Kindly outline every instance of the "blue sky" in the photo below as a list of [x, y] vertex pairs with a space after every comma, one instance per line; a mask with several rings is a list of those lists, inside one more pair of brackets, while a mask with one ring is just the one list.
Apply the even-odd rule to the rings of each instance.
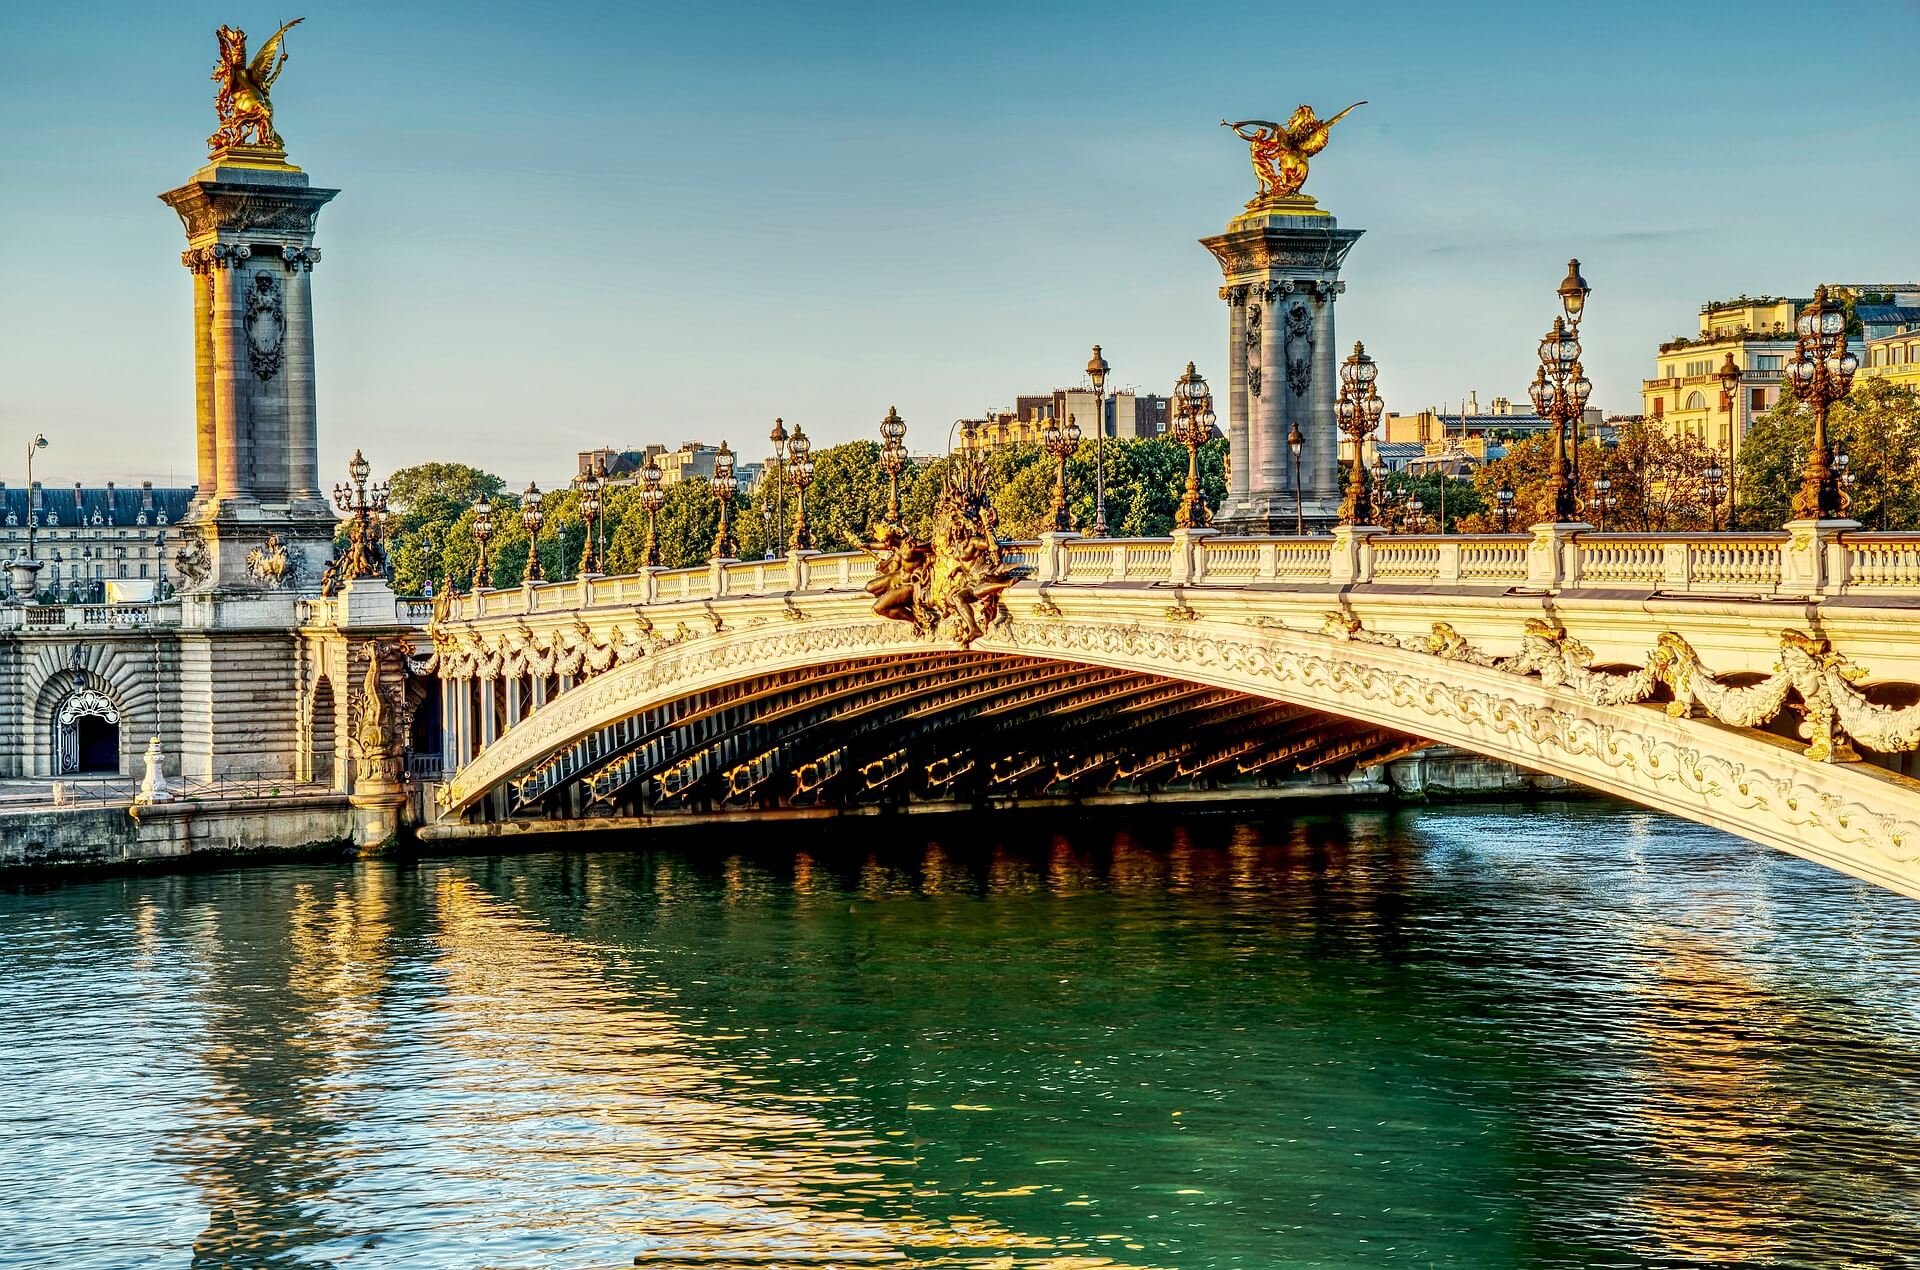
[[[1873, 73], [1874, 50], [1911, 48], [1920, 16], [1913, 5], [1366, 4], [1257, 7], [1179, 4], [387, 4], [318, 0], [285, 11], [240, 3], [0, 4], [0, 445], [44, 428], [56, 443], [36, 472], [49, 480], [192, 476], [192, 399], [187, 286], [178, 221], [153, 195], [185, 180], [206, 154], [215, 25], [233, 21], [257, 37], [304, 11], [275, 101], [292, 160], [342, 195], [321, 215], [316, 293], [323, 463], [330, 478], [357, 445], [380, 467], [455, 457], [546, 484], [587, 445], [723, 437], [755, 456], [776, 413], [825, 444], [871, 434], [890, 404], [909, 420], [912, 447], [938, 448], [954, 418], [1075, 380], [1093, 342], [1103, 343], [1117, 383], [1165, 392], [1188, 358], [1219, 378], [1227, 339], [1216, 266], [1195, 240], [1218, 230], [1252, 192], [1243, 146], [1216, 121], [1370, 100], [1339, 128], [1306, 188], [1363, 238], [1347, 260], [1339, 335], [1366, 340], [1391, 410], [1522, 391], [1568, 255], [1579, 255], [1593, 288], [1586, 335], [1597, 403], [1630, 411], [1658, 340], [1693, 328], [1700, 301], [1743, 291], [1805, 293], [1819, 279], [1904, 280], [1915, 275], [1912, 77]], [[1824, 210], [1796, 191], [1819, 183], [1834, 191]]]

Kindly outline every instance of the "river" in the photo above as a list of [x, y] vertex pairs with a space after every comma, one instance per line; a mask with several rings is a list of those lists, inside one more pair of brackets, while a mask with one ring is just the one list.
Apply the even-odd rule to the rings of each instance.
[[658, 833], [593, 850], [362, 863], [318, 862], [17, 885], [0, 893], [0, 1264], [57, 1267], [750, 1267], [903, 1264], [993, 1267], [1511, 1266], [1920, 1264], [1920, 906], [1812, 865], [1656, 814], [1596, 801], [1298, 816], [1158, 815], [1054, 824], [1033, 817], [935, 818]]

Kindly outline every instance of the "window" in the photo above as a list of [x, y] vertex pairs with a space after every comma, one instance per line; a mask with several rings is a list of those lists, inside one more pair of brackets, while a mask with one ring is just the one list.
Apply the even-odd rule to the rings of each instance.
[[1755, 360], [1755, 369], [1759, 371], [1766, 371], [1777, 372], [1781, 370], [1782, 364], [1782, 355], [1774, 355], [1758, 355]]
[[1684, 409], [1691, 410], [1704, 410], [1706, 406], [1706, 401], [1703, 393], [1696, 390], [1687, 397]]
[[1652, 411], [1654, 418], [1658, 419], [1664, 416], [1664, 397], [1654, 397], [1652, 405]]
[[1750, 404], [1750, 411], [1764, 411], [1767, 407], [1767, 391], [1762, 388], [1751, 389]]

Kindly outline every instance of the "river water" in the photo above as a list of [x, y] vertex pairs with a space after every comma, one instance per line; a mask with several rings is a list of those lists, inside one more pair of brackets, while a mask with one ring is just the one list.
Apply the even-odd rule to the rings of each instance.
[[278, 866], [41, 884], [0, 893], [0, 1264], [57, 1267], [749, 1267], [900, 1264], [995, 1267], [1920, 1265], [1920, 905], [1716, 833], [1608, 802], [1271, 818], [1207, 815], [1051, 825], [1035, 818], [937, 819], [655, 834], [645, 849]]

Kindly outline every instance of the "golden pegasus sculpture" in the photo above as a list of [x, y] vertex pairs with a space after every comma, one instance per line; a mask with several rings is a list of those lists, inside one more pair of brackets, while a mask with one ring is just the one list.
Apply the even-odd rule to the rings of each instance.
[[1319, 120], [1311, 106], [1300, 104], [1284, 125], [1262, 120], [1247, 120], [1231, 123], [1223, 119], [1221, 123], [1249, 143], [1251, 162], [1260, 186], [1259, 193], [1247, 205], [1250, 210], [1268, 206], [1299, 196], [1309, 171], [1309, 159], [1323, 150], [1328, 142], [1331, 128], [1359, 105], [1367, 104], [1363, 99], [1326, 120]]
[[273, 126], [273, 109], [269, 94], [289, 58], [283, 47], [285, 32], [305, 19], [299, 17], [281, 26], [250, 61], [247, 56], [247, 38], [244, 31], [224, 25], [217, 29], [218, 59], [211, 78], [220, 85], [215, 97], [219, 126], [209, 139], [210, 149], [217, 152], [234, 146], [284, 150], [284, 142]]

